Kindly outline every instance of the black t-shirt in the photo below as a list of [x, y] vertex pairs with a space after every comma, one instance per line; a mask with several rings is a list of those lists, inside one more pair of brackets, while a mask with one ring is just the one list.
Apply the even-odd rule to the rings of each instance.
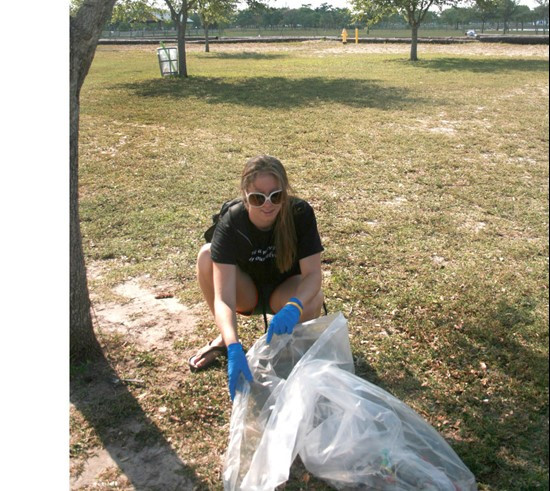
[[267, 231], [260, 230], [250, 221], [248, 213], [243, 202], [235, 205], [222, 216], [215, 229], [211, 245], [211, 256], [214, 262], [226, 264], [235, 264], [243, 271], [250, 275], [256, 284], [278, 285], [287, 278], [300, 273], [299, 260], [318, 253], [324, 250], [321, 242], [313, 209], [306, 201], [296, 198], [292, 198], [291, 202], [297, 239], [297, 259], [289, 271], [282, 273], [277, 269], [275, 262], [276, 253], [274, 241], [274, 229]]

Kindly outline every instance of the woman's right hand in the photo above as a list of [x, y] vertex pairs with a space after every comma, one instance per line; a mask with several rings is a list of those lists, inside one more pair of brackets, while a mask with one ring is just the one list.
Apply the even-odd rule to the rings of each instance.
[[241, 343], [232, 343], [227, 347], [228, 353], [228, 383], [231, 400], [233, 401], [235, 396], [238, 380], [241, 372], [249, 382], [252, 382], [253, 377], [249, 368], [245, 354]]

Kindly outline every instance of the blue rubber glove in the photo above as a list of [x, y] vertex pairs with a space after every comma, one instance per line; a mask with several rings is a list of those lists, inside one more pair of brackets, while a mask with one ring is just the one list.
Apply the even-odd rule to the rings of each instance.
[[303, 306], [300, 300], [293, 296], [280, 311], [274, 315], [268, 328], [267, 335], [267, 343], [269, 344], [272, 338], [273, 334], [281, 335], [282, 334], [291, 334], [295, 326], [298, 322], [303, 311]]
[[227, 347], [228, 359], [228, 382], [231, 399], [233, 402], [240, 374], [242, 373], [246, 379], [250, 382], [254, 379], [249, 368], [245, 354], [241, 343], [232, 343]]

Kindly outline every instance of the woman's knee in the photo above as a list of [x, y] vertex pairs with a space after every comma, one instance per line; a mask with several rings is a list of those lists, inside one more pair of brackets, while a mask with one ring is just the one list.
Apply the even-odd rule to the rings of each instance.
[[[290, 297], [294, 296], [301, 280], [301, 276], [297, 275], [289, 278], [275, 289], [271, 296], [269, 301], [271, 309], [275, 312], [278, 312], [286, 303]], [[322, 308], [324, 300], [324, 296], [321, 288], [312, 298], [312, 299], [305, 303], [303, 312], [299, 321], [303, 322], [317, 318], [321, 315]]]
[[211, 256], [211, 247], [210, 249], [211, 244], [208, 243], [203, 245], [199, 251], [197, 258], [197, 274], [212, 274], [212, 264], [213, 264]]
[[313, 299], [304, 306], [304, 311], [301, 317], [302, 322], [318, 318], [321, 314], [324, 301], [324, 295], [321, 289], [313, 298]]

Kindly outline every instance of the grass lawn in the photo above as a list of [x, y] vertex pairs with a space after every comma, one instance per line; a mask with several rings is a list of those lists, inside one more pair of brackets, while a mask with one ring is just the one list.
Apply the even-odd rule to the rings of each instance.
[[[323, 254], [324, 289], [329, 312], [342, 311], [348, 321], [357, 374], [379, 385], [411, 406], [443, 435], [474, 474], [482, 490], [548, 489], [548, 48], [544, 46], [419, 46], [419, 63], [408, 62], [408, 45], [343, 45], [330, 42], [261, 45], [216, 45], [206, 54], [201, 46], [188, 46], [188, 80], [161, 79], [154, 46], [100, 46], [82, 91], [80, 139], [81, 220], [86, 260], [91, 275], [89, 280], [94, 306], [122, 301], [115, 288], [129, 279], [142, 278], [170, 285], [176, 298], [200, 318], [193, 333], [172, 338], [167, 351], [149, 350], [108, 330], [97, 332], [113, 370], [122, 378], [142, 380], [108, 404], [92, 399], [71, 409], [72, 477], [76, 479], [90, 457], [139, 413], [155, 430], [139, 434], [143, 447], [165, 438], [199, 488], [221, 489], [221, 469], [228, 436], [231, 405], [227, 392], [225, 362], [218, 369], [190, 375], [186, 359], [216, 333], [194, 278], [194, 262], [205, 230], [223, 201], [236, 196], [241, 168], [249, 157], [262, 153], [276, 155], [286, 166], [297, 194], [314, 205], [325, 250]], [[294, 471], [287, 489], [324, 489], [324, 485], [299, 469]], [[242, 322], [243, 344], [251, 346], [264, 329], [260, 317]], [[75, 367], [72, 377], [72, 395], [86, 390], [90, 369]], [[116, 472], [95, 481], [130, 490], [132, 485]]]

